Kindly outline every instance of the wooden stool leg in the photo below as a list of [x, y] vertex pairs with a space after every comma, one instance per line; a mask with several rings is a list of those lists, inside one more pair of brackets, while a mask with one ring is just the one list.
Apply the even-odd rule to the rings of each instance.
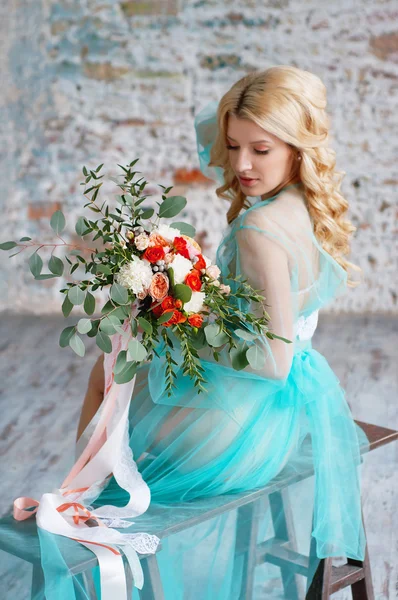
[[352, 592], [352, 596], [353, 600], [374, 600], [374, 593], [371, 574], [369, 555], [367, 545], [366, 547], [365, 555], [363, 563], [352, 559], [347, 559], [347, 563], [351, 565], [363, 567], [364, 575], [363, 579], [355, 583], [351, 586]]
[[154, 554], [140, 560], [141, 561], [144, 577], [144, 584], [142, 590], [139, 590], [139, 594], [140, 600], [164, 600], [164, 594], [158, 565], [156, 555]]
[[[291, 550], [296, 549], [296, 541], [292, 515], [291, 508], [288, 496], [288, 488], [281, 492], [274, 492], [269, 495], [271, 514], [275, 535], [278, 540], [282, 540], [288, 542]], [[297, 576], [292, 574], [289, 567], [280, 566], [285, 597], [291, 600], [298, 600], [300, 596]]]
[[258, 527], [258, 517], [261, 499], [243, 506], [238, 509], [237, 516], [236, 532], [235, 553], [236, 561], [243, 560], [242, 575], [242, 580], [239, 600], [249, 600], [253, 597], [254, 578], [256, 563], [256, 554]]

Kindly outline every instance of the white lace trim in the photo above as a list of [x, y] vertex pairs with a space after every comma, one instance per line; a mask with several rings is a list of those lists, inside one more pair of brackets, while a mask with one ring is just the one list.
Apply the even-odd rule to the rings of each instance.
[[294, 326], [294, 330], [295, 338], [301, 341], [306, 341], [311, 339], [315, 331], [317, 326], [319, 310], [316, 310], [306, 317], [302, 315], [299, 317]]

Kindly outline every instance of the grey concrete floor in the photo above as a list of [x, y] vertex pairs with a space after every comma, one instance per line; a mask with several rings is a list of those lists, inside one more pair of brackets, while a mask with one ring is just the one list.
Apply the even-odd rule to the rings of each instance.
[[[74, 443], [81, 406], [87, 387], [89, 373], [100, 352], [94, 341], [86, 337], [86, 355], [82, 360], [69, 348], [63, 349], [58, 346], [59, 335], [63, 328], [77, 321], [76, 317], [66, 319], [56, 316], [15, 315], [4, 312], [0, 314], [0, 472], [2, 484], [0, 488], [0, 515], [9, 514], [14, 499], [23, 495], [38, 498], [45, 492], [57, 487], [73, 462], [70, 450]], [[369, 316], [321, 315], [313, 340], [313, 346], [326, 357], [341, 382], [355, 419], [398, 429], [398, 379], [397, 374], [398, 318], [378, 315]], [[362, 470], [362, 487], [363, 505], [376, 599], [391, 600], [398, 597], [398, 480], [398, 442], [367, 454]], [[0, 598], [6, 600], [29, 598], [30, 568], [23, 562], [0, 553]], [[352, 597], [347, 590], [332, 596], [338, 600], [345, 600]]]

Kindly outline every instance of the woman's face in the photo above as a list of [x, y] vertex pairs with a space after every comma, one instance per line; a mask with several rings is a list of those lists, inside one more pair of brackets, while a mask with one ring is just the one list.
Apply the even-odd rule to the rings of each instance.
[[[243, 193], [248, 196], [260, 196], [265, 195], [279, 186], [291, 181], [294, 157], [290, 146], [274, 135], [266, 131], [250, 120], [238, 118], [234, 115], [229, 115], [227, 133], [227, 145], [231, 167], [238, 178]], [[249, 178], [255, 181], [242, 181], [241, 178]]]

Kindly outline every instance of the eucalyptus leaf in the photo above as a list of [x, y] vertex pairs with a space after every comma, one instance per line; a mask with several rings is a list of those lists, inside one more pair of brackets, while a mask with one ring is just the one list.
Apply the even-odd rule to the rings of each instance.
[[65, 318], [68, 317], [72, 310], [74, 305], [71, 303], [66, 293], [62, 306], [62, 311]]
[[69, 339], [69, 345], [75, 353], [79, 356], [83, 357], [85, 354], [85, 347], [83, 342], [80, 337], [76, 334]]
[[64, 215], [63, 215], [62, 211], [58, 210], [52, 214], [50, 221], [50, 224], [52, 228], [56, 234], [60, 234], [64, 229], [66, 224]]
[[55, 277], [59, 277], [59, 275], [51, 274], [40, 274], [35, 277], [36, 280], [43, 280], [50, 279]]
[[160, 325], [166, 322], [172, 318], [173, 314], [171, 311], [166, 313], [163, 313], [157, 320], [157, 324]]
[[62, 276], [64, 270], [64, 266], [63, 261], [59, 258], [53, 255], [50, 258], [48, 265], [50, 271], [54, 274], [58, 276]]
[[30, 241], [33, 239], [31, 238], [26, 236], [19, 239], [21, 240], [18, 241]]
[[178, 229], [180, 233], [188, 236], [192, 238], [196, 235], [196, 229], [191, 225], [187, 223], [181, 222], [175, 222], [170, 225], [170, 227]]
[[86, 226], [84, 217], [80, 216], [77, 221], [75, 225], [75, 230], [77, 234], [81, 237], [87, 233], [91, 232], [90, 231]]
[[174, 288], [174, 294], [175, 298], [180, 299], [184, 304], [190, 301], [192, 296], [192, 290], [188, 285], [182, 284], [177, 284]]
[[151, 335], [153, 331], [153, 327], [152, 327], [151, 323], [144, 318], [142, 317], [138, 317], [138, 320], [139, 324], [143, 330], [145, 332], [149, 335]]
[[115, 283], [111, 286], [110, 295], [113, 301], [121, 305], [127, 304], [129, 300], [129, 296], [128, 291], [126, 288], [121, 285], [117, 283]]
[[150, 219], [153, 215], [154, 213], [154, 209], [152, 208], [147, 208], [142, 211], [140, 215], [140, 219]]
[[12, 249], [17, 246], [17, 243], [13, 241], [8, 241], [0, 244], [0, 249], [3, 250], [8, 250]]
[[249, 362], [251, 367], [255, 370], [259, 370], [263, 368], [265, 364], [265, 358], [266, 360], [265, 354], [261, 347], [254, 344], [247, 350], [246, 355], [247, 359]]
[[133, 336], [136, 337], [138, 332], [138, 321], [134, 318], [133, 318], [130, 323], [131, 331]]
[[121, 350], [118, 355], [113, 369], [113, 373], [115, 374], [119, 373], [125, 368], [127, 359], [127, 351], [125, 350]]
[[216, 323], [208, 325], [204, 328], [206, 339], [209, 345], [213, 347], [219, 347], [228, 342], [228, 337], [225, 333], [221, 331], [218, 325]]
[[84, 311], [89, 315], [93, 314], [95, 309], [95, 298], [91, 293], [87, 291], [85, 300], [84, 301]]
[[85, 299], [85, 292], [80, 288], [77, 286], [73, 286], [69, 289], [68, 293], [68, 297], [70, 301], [73, 305], [79, 305], [83, 303]]
[[241, 329], [236, 329], [235, 332], [236, 335], [242, 339], [246, 340], [247, 341], [251, 341], [255, 339], [256, 339], [257, 336], [245, 330]]
[[185, 197], [179, 196], [170, 196], [163, 201], [160, 206], [158, 211], [159, 217], [164, 218], [171, 218], [177, 215], [186, 205], [187, 201]]
[[106, 353], [111, 353], [112, 349], [112, 343], [110, 337], [105, 333], [99, 330], [96, 336], [96, 343], [98, 347]]
[[139, 362], [143, 361], [147, 355], [147, 351], [144, 345], [136, 339], [131, 339], [128, 345], [128, 351], [127, 356], [128, 360], [133, 360]]
[[92, 326], [91, 320], [86, 318], [80, 318], [77, 324], [77, 329], [80, 334], [85, 334], [91, 330]]
[[112, 314], [105, 316], [101, 321], [99, 327], [100, 330], [108, 335], [112, 335], [115, 334], [120, 326], [120, 322], [118, 318]]
[[119, 384], [126, 383], [132, 380], [137, 370], [137, 363], [133, 361], [134, 362], [126, 362], [126, 365], [123, 370], [118, 373], [114, 375], [114, 381]]
[[108, 265], [104, 264], [97, 264], [96, 267], [96, 272], [101, 272], [108, 275], [113, 273], [111, 269]]
[[60, 335], [59, 342], [60, 347], [68, 347], [70, 338], [74, 335], [75, 331], [75, 326], [70, 326], [65, 328], [64, 328]]
[[239, 346], [236, 348], [232, 348], [229, 353], [230, 355], [232, 367], [236, 370], [241, 370], [248, 366], [249, 362], [246, 356], [247, 348], [246, 343], [243, 347]]
[[28, 261], [29, 267], [34, 277], [38, 276], [41, 272], [43, 266], [43, 262], [40, 256], [36, 250], [30, 257]]

